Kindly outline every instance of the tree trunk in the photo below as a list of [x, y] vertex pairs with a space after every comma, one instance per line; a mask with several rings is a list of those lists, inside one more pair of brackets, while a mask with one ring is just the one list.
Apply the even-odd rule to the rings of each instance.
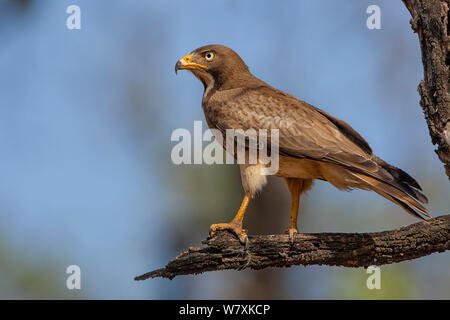
[[424, 112], [432, 142], [438, 146], [436, 152], [440, 160], [444, 165], [447, 176], [450, 178], [450, 148], [449, 93], [449, 66], [450, 62], [449, 45], [449, 4], [450, 0], [402, 0], [412, 15], [411, 23], [412, 29], [418, 34], [419, 38], [422, 55], [422, 60], [424, 68], [424, 78], [418, 86], [418, 90], [421, 97], [420, 104]]

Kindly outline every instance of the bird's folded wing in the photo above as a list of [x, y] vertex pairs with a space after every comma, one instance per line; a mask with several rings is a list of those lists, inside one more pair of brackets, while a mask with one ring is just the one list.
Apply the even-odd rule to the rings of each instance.
[[302, 158], [308, 158], [338, 164], [360, 172], [363, 172], [384, 180], [393, 180], [392, 176], [374, 160], [371, 149], [367, 143], [356, 131], [343, 121], [333, 117], [323, 111], [281, 91], [268, 87], [260, 87], [253, 90], [247, 90], [237, 98], [230, 97], [228, 101], [224, 102], [221, 113], [216, 119], [216, 127], [222, 130], [227, 129], [279, 129], [279, 151], [281, 155]]

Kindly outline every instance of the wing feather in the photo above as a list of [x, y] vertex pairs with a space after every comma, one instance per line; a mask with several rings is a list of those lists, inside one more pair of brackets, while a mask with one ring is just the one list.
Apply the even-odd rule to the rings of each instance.
[[229, 128], [238, 129], [279, 129], [279, 150], [281, 154], [301, 158], [310, 158], [322, 161], [326, 161], [372, 173], [380, 171], [380, 175], [386, 178], [393, 178], [390, 174], [379, 166], [372, 158], [372, 152], [367, 142], [353, 129], [343, 121], [333, 117], [325, 112], [281, 91], [268, 87], [258, 87], [257, 90], [247, 90], [239, 95], [239, 99], [228, 99], [220, 109], [219, 114], [214, 115], [215, 127], [223, 130]]

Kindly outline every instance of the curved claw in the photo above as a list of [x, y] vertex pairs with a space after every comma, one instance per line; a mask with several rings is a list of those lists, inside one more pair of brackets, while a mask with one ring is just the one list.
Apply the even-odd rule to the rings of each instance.
[[249, 239], [247, 235], [245, 235], [244, 246], [244, 250], [245, 252], [248, 248], [249, 244]]
[[292, 236], [291, 242], [294, 243], [297, 235], [297, 232], [294, 232]]
[[291, 243], [294, 243], [298, 233], [298, 230], [295, 228], [287, 228], [289, 229], [285, 232], [289, 234], [289, 240], [290, 238]]
[[243, 244], [245, 249], [247, 248], [249, 240], [248, 237], [247, 233], [243, 230], [239, 231], [233, 230], [231, 231], [238, 237], [241, 244]]

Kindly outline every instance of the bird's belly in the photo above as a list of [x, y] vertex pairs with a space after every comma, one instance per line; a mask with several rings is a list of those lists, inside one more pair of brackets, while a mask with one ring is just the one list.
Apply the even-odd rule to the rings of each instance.
[[316, 161], [309, 159], [302, 159], [294, 158], [290, 157], [280, 156], [279, 161], [279, 167], [278, 171], [275, 175], [277, 176], [286, 177], [308, 179], [323, 179], [321, 172], [320, 164]]
[[279, 169], [276, 175], [278, 176], [285, 177], [305, 179], [320, 179], [328, 181], [338, 189], [349, 190], [356, 188], [367, 189], [367, 184], [363, 183], [360, 179], [358, 179], [347, 169], [338, 165], [309, 159], [302, 159], [280, 156]]

